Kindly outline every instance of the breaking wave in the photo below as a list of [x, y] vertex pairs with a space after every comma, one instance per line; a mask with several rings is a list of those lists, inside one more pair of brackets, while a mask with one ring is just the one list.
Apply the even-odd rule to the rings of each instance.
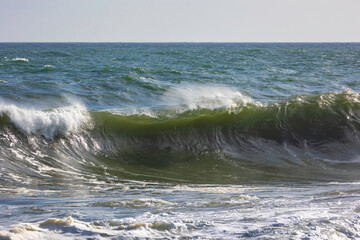
[[85, 107], [78, 105], [71, 106], [45, 111], [31, 109], [21, 108], [14, 105], [0, 104], [0, 109], [1, 123], [5, 125], [9, 121], [16, 126], [16, 128], [27, 134], [40, 134], [46, 138], [53, 139], [57, 135], [61, 135], [65, 136], [72, 132], [77, 131], [81, 126], [86, 124], [90, 119], [89, 113], [87, 112]]
[[[105, 166], [113, 174], [124, 178], [163, 179], [178, 181], [194, 181], [233, 182], [252, 179], [263, 181], [282, 178], [338, 180], [358, 178], [360, 147], [359, 135], [360, 125], [360, 95], [350, 91], [339, 93], [326, 93], [318, 95], [299, 96], [289, 101], [267, 104], [259, 104], [235, 92], [220, 103], [217, 99], [224, 99], [216, 94], [204, 96], [199, 95], [196, 89], [195, 93], [184, 96], [182, 91], [169, 92], [164, 98], [171, 98], [175, 108], [162, 110], [151, 116], [142, 114], [128, 115], [115, 114], [107, 111], [89, 112], [82, 105], [77, 105], [43, 111], [21, 108], [14, 105], [0, 105], [0, 137], [3, 159], [13, 159], [20, 154], [23, 160], [30, 156], [44, 160], [41, 156], [52, 156], [45, 161], [79, 161], [84, 158], [91, 162], [90, 166]], [[44, 143], [39, 145], [28, 143], [35, 139]], [[192, 101], [182, 106], [182, 100], [192, 98]], [[76, 172], [81, 171], [73, 163], [69, 163]], [[10, 151], [9, 146], [16, 147]]]

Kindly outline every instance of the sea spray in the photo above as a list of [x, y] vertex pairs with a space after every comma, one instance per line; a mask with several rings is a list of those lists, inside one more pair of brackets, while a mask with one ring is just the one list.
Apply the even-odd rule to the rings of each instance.
[[245, 105], [250, 102], [255, 102], [249, 97], [237, 90], [225, 86], [219, 85], [186, 84], [175, 87], [177, 88], [171, 88], [164, 93], [162, 100], [166, 106], [170, 109], [174, 108], [180, 111], [194, 110], [203, 108], [212, 110], [217, 109], [227, 109], [238, 108]]
[[72, 132], [76, 131], [82, 126], [90, 122], [90, 116], [85, 107], [79, 104], [71, 106], [62, 107], [45, 111], [26, 108], [17, 107], [16, 105], [0, 103], [0, 115], [7, 115], [10, 119], [10, 121], [14, 123], [16, 127], [20, 129], [27, 134], [40, 134], [46, 138], [53, 139], [58, 133], [65, 136]]

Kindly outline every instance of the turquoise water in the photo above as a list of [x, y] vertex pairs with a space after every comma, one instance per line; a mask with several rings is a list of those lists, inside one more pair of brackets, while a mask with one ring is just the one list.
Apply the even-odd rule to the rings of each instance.
[[360, 43], [281, 44], [229, 43], [165, 43], [0, 43], [0, 239], [86, 239], [179, 238], [231, 239], [236, 238], [267, 239], [355, 239], [360, 237], [360, 190], [359, 186], [360, 154], [359, 132], [360, 128]]

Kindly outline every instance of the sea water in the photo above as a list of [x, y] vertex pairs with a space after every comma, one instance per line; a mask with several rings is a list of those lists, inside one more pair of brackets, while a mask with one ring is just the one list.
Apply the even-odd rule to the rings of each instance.
[[0, 43], [0, 239], [235, 239], [360, 239], [360, 43], [280, 43], [47, 43]]

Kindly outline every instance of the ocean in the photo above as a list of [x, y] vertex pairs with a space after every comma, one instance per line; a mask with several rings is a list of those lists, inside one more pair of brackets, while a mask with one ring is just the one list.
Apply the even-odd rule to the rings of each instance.
[[0, 43], [0, 239], [252, 239], [360, 239], [360, 43]]

